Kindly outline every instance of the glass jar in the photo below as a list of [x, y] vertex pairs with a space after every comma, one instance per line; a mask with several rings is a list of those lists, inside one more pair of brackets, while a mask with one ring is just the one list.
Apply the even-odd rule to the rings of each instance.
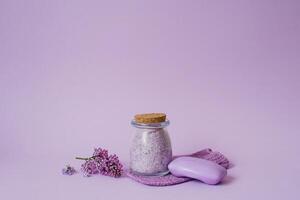
[[138, 123], [136, 120], [132, 120], [131, 125], [136, 128], [136, 132], [134, 136], [130, 150], [130, 169], [132, 173], [140, 175], [156, 176], [160, 176], [164, 175], [168, 173], [168, 165], [172, 158], [172, 150], [170, 138], [166, 127], [171, 123], [167, 120], [162, 122], [146, 124], [142, 123]]

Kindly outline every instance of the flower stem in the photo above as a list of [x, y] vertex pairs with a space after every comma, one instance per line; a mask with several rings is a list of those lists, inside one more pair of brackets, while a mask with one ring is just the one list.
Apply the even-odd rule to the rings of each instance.
[[90, 160], [96, 158], [98, 156], [93, 156], [91, 157], [86, 158], [80, 157], [75, 157], [75, 159], [84, 160]]
[[84, 160], [89, 160], [90, 158], [77, 157], [75, 157], [75, 159]]

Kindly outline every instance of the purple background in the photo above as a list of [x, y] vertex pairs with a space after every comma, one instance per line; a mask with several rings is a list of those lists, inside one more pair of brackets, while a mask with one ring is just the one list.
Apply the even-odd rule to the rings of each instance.
[[[0, 137], [0, 194], [2, 199], [102, 199], [106, 197], [110, 199], [167, 199], [197, 198], [215, 199], [299, 199], [300, 160], [299, 156], [300, 104], [300, 1], [268, 1], [264, 0], [246, 1], [81, 1], [70, 0], [28, 1], [0, 0]], [[85, 179], [79, 174], [69, 177], [60, 175], [61, 168], [68, 162], [78, 168], [81, 162], [74, 160], [75, 156], [89, 156], [94, 147], [104, 147], [117, 154], [125, 163], [129, 160], [128, 151], [134, 129], [129, 124], [134, 114], [143, 112], [166, 112], [171, 122], [169, 129], [175, 154], [188, 153], [208, 147], [222, 152], [230, 158], [235, 165], [222, 185], [210, 186], [197, 182], [162, 188], [144, 186], [126, 178], [116, 179], [100, 176]]]

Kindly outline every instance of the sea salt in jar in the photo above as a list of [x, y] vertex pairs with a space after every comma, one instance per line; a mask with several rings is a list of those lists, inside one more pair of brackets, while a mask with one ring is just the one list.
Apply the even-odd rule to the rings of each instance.
[[168, 165], [172, 158], [172, 150], [170, 138], [168, 132], [166, 128], [169, 124], [169, 120], [166, 120], [166, 115], [162, 113], [152, 113], [150, 114], [144, 114], [136, 115], [134, 120], [130, 123], [136, 128], [136, 132], [134, 136], [130, 150], [130, 168], [131, 172], [140, 175], [158, 176], [168, 174]]

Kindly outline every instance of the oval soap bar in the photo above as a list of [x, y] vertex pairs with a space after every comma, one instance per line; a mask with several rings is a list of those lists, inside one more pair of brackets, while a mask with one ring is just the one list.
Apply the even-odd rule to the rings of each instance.
[[175, 176], [180, 177], [188, 177], [192, 178], [197, 179], [207, 184], [218, 184], [227, 174], [227, 170], [223, 167], [211, 161], [205, 160], [205, 159], [190, 157], [179, 157], [170, 162], [168, 166], [169, 171]]

